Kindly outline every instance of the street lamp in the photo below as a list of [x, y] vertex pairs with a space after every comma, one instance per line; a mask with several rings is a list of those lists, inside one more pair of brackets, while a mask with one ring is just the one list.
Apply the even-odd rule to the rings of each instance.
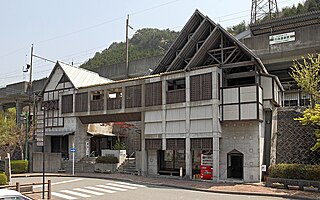
[[42, 199], [46, 198], [45, 197], [45, 130], [46, 124], [45, 120], [46, 108], [47, 110], [46, 105], [42, 105], [41, 109], [43, 110], [43, 141], [42, 148], [43, 160], [43, 164], [42, 168], [43, 166], [42, 172], [43, 170], [42, 179], [43, 179], [42, 182]]

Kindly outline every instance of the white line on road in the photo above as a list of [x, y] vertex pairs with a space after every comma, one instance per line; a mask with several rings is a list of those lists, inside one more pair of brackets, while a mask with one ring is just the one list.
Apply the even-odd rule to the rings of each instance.
[[97, 185], [95, 186], [100, 187], [113, 190], [120, 191], [127, 191], [127, 189], [119, 188], [110, 186], [102, 185]]
[[140, 187], [144, 188], [147, 186], [142, 185], [129, 183], [123, 182], [116, 182], [114, 183], [120, 184], [132, 186], [136, 187]]
[[85, 188], [93, 190], [96, 190], [101, 192], [110, 193], [115, 193], [115, 191], [105, 189], [93, 187], [92, 186], [89, 186], [85, 187]]
[[[52, 183], [51, 185], [56, 185], [68, 183], [79, 181], [84, 180], [80, 178], [76, 179], [74, 179], [65, 181], [57, 182]], [[34, 188], [40, 188], [43, 186], [41, 185], [37, 185], [37, 186], [32, 187]]]
[[137, 189], [137, 187], [135, 187], [123, 185], [111, 183], [106, 184], [109, 185], [117, 187], [120, 187], [128, 189]]
[[101, 196], [105, 194], [98, 192], [85, 189], [81, 188], [74, 188], [73, 190], [84, 192], [90, 194]]
[[78, 198], [67, 195], [55, 192], [51, 192], [52, 195], [55, 196], [70, 200], [73, 200]]
[[92, 196], [85, 194], [73, 191], [67, 190], [60, 190], [62, 191], [58, 191], [61, 192], [73, 195], [87, 198]]

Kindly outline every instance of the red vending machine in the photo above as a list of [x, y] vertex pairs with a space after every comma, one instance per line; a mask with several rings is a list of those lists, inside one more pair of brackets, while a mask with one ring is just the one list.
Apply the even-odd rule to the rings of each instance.
[[207, 155], [201, 154], [201, 164], [200, 169], [201, 179], [211, 180], [213, 176], [213, 169], [212, 171], [213, 159], [212, 154]]

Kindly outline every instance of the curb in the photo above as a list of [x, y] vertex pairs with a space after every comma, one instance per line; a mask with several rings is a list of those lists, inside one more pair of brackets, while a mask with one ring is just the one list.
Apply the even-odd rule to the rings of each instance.
[[[213, 190], [197, 188], [182, 186], [173, 185], [161, 183], [151, 183], [143, 181], [139, 181], [130, 179], [126, 179], [111, 177], [104, 177], [76, 174], [74, 176], [70, 174], [46, 174], [46, 177], [76, 177], [91, 178], [102, 179], [120, 181], [125, 181], [133, 183], [141, 183], [141, 184], [157, 186], [164, 187], [169, 187], [173, 188], [180, 189], [195, 191], [211, 193], [226, 194], [236, 195], [255, 196], [277, 197], [282, 198], [290, 199], [305, 200], [313, 200], [313, 198], [299, 196], [293, 195], [292, 196], [288, 195], [277, 194], [259, 193], [245, 192], [229, 191]], [[42, 174], [15, 174], [11, 177], [13, 178], [17, 178], [36, 177], [42, 177]]]

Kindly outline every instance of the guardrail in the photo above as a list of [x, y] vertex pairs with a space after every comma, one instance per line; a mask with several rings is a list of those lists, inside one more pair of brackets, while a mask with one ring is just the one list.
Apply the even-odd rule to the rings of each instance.
[[51, 199], [51, 190], [52, 192], [51, 184], [51, 180], [47, 180], [49, 181], [44, 183], [46, 186], [47, 184], [47, 190], [34, 190], [33, 186], [38, 185], [43, 185], [43, 183], [41, 182], [36, 183], [32, 183], [20, 184], [20, 182], [16, 182], [16, 184], [14, 185], [6, 185], [0, 186], [0, 189], [4, 189], [5, 188], [10, 189], [14, 188], [17, 191], [21, 193], [26, 195], [30, 194], [39, 193], [43, 193], [43, 192], [47, 193], [47, 199]]

